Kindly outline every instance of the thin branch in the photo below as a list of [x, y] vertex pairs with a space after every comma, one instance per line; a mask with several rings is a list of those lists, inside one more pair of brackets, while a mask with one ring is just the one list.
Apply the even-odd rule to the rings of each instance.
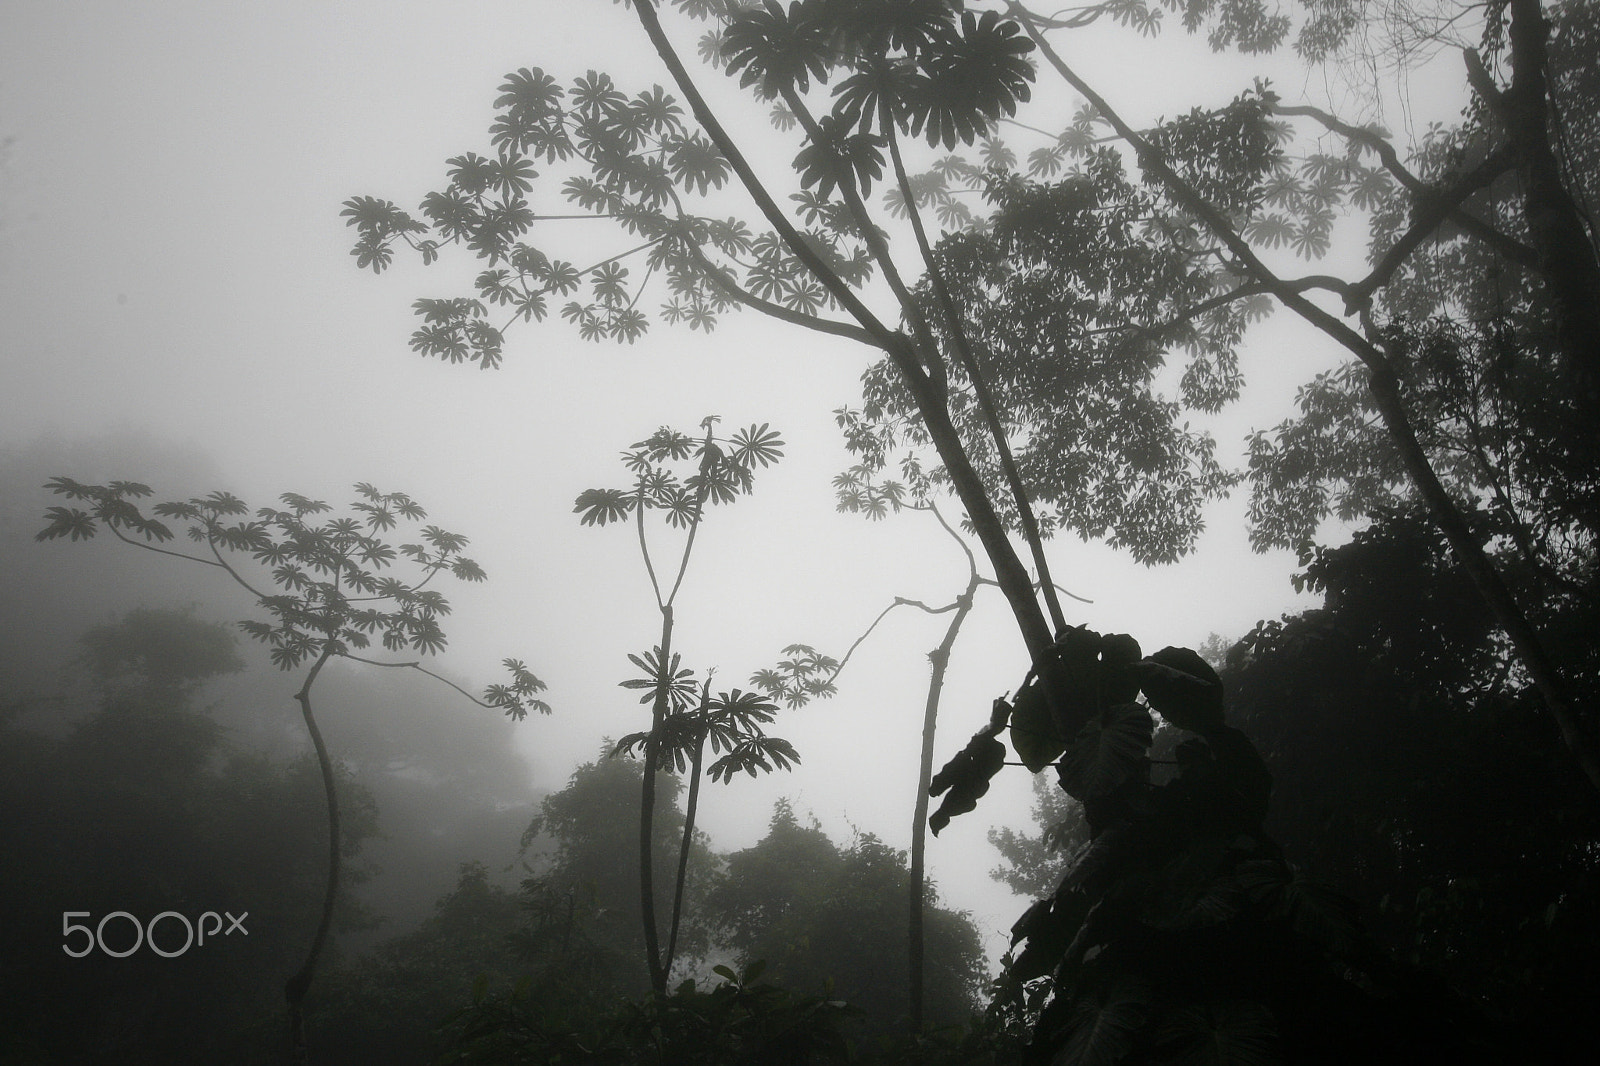
[[207, 559], [158, 547], [148, 543], [135, 540], [124, 535], [117, 526], [110, 521], [106, 521], [105, 525], [117, 538], [133, 546], [146, 550], [207, 565], [222, 567], [223, 563]]
[[416, 670], [436, 680], [457, 692], [475, 704], [482, 707], [496, 709], [496, 705], [485, 702], [453, 682], [421, 665], [420, 661], [390, 662], [371, 659], [345, 651], [338, 654], [343, 658], [368, 665], [386, 668], [408, 668]]
[[642, 478], [636, 497], [635, 514], [638, 539], [642, 556], [657, 604], [659, 608], [665, 607], [667, 602], [662, 599], [660, 586], [648, 547], [644, 525], [645, 498]]
[[711, 261], [697, 245], [689, 245], [689, 249], [699, 262], [706, 276], [716, 288], [735, 300], [771, 317], [821, 333], [843, 337], [871, 346], [876, 346], [877, 342], [870, 333], [856, 325], [812, 316], [756, 296], [741, 286], [719, 266]]

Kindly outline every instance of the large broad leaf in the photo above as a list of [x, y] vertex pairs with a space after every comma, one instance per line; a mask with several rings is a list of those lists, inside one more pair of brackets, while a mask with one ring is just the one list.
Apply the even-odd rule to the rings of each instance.
[[1274, 1066], [1281, 1061], [1278, 1054], [1278, 1031], [1272, 1011], [1261, 1003], [1245, 1000], [1185, 1005], [1175, 1010], [1165, 1018], [1157, 1029], [1156, 1038], [1160, 1061], [1176, 1066]]
[[1085, 725], [1068, 747], [1059, 765], [1059, 776], [1062, 788], [1079, 801], [1104, 795], [1142, 769], [1153, 731], [1153, 722], [1145, 708], [1135, 703], [1123, 703], [1115, 706]]
[[1110, 1066], [1121, 1061], [1134, 1044], [1136, 1033], [1144, 1025], [1148, 1012], [1148, 1001], [1142, 991], [1132, 985], [1118, 984], [1096, 995], [1082, 997], [1072, 1004], [1066, 1039], [1052, 1062], [1061, 1066]]
[[1064, 739], [1074, 737], [1099, 708], [1100, 655], [1104, 638], [1084, 625], [1064, 630], [1055, 642], [1034, 664], [1041, 686], [1054, 716], [1057, 734]]
[[1224, 724], [1223, 686], [1215, 670], [1193, 650], [1168, 646], [1138, 664], [1140, 686], [1149, 704], [1169, 722], [1180, 728], [1203, 734], [1222, 728]]
[[1030, 772], [1037, 773], [1056, 760], [1065, 751], [1065, 742], [1058, 731], [1043, 685], [1037, 679], [1021, 689], [1012, 705], [1010, 721], [1010, 737], [1013, 749]]
[[1271, 918], [1288, 921], [1296, 933], [1309, 939], [1335, 956], [1347, 957], [1356, 951], [1361, 935], [1359, 913], [1354, 902], [1331, 887], [1298, 875], [1280, 861], [1256, 860], [1240, 864], [1236, 878], [1242, 889], [1252, 901], [1266, 907]]
[[929, 828], [936, 835], [948, 824], [952, 817], [974, 810], [978, 799], [987, 792], [992, 778], [1004, 766], [1005, 748], [993, 735], [995, 730], [991, 727], [974, 735], [965, 748], [949, 761], [930, 782], [930, 795], [936, 796], [949, 791], [940, 806], [929, 819]]

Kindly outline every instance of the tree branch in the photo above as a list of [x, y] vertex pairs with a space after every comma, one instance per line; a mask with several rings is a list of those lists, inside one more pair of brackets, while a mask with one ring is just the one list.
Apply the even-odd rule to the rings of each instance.
[[1049, 45], [1018, 0], [1007, 0], [1008, 9], [1024, 26], [1050, 64], [1134, 147], [1141, 167], [1160, 181], [1177, 201], [1203, 221], [1283, 304], [1353, 353], [1369, 370], [1369, 387], [1384, 424], [1413, 483], [1463, 566], [1519, 653], [1573, 755], [1592, 784], [1600, 790], [1600, 752], [1577, 722], [1563, 681], [1540, 636], [1520, 608], [1437, 475], [1416, 436], [1400, 394], [1399, 383], [1388, 355], [1373, 342], [1290, 288], [1266, 266], [1221, 213], [1165, 162], [1158, 151], [1130, 128], [1100, 95], [1078, 77]]

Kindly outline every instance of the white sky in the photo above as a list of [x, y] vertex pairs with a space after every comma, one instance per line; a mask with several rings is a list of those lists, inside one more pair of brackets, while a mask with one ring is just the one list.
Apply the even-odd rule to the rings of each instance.
[[[659, 326], [633, 347], [587, 345], [557, 321], [514, 331], [499, 373], [424, 361], [407, 350], [413, 298], [465, 294], [474, 265], [458, 254], [427, 272], [406, 263], [380, 278], [356, 270], [338, 205], [350, 195], [373, 194], [409, 206], [441, 181], [446, 156], [485, 148], [494, 90], [507, 70], [540, 65], [564, 82], [590, 68], [611, 70], [630, 92], [668, 81], [628, 11], [600, 0], [269, 2], [0, 0], [0, 436], [5, 442], [131, 426], [196, 444], [252, 504], [289, 490], [342, 503], [355, 480], [414, 495], [443, 527], [469, 534], [490, 584], [457, 588], [447, 669], [476, 686], [497, 679], [499, 657], [521, 655], [550, 685], [555, 717], [528, 721], [518, 730], [541, 787], [556, 788], [608, 736], [640, 729], [644, 711], [615, 683], [632, 672], [624, 654], [652, 646], [660, 623], [630, 534], [579, 527], [570, 507], [582, 488], [626, 484], [617, 452], [664, 423], [691, 431], [705, 414], [721, 414], [724, 428], [770, 421], [789, 443], [787, 460], [758, 480], [756, 495], [709, 517], [679, 603], [676, 643], [691, 666], [718, 665], [720, 683], [737, 685], [797, 640], [838, 655], [895, 595], [948, 603], [964, 582], [963, 558], [926, 517], [908, 514], [876, 525], [834, 512], [829, 478], [848, 464], [829, 412], [857, 400], [866, 349], [744, 315], [728, 318], [712, 337]], [[789, 794], [842, 836], [848, 823], [906, 847], [927, 661], [945, 623], [902, 610], [856, 654], [836, 698], [779, 719], [805, 760], [799, 773], [707, 789], [701, 821], [724, 850], [758, 840], [774, 797]], [[1049, 549], [1058, 581], [1095, 604], [1069, 606], [1073, 622], [1136, 635], [1148, 650], [1242, 632], [1292, 607], [1291, 557], [1248, 552], [1239, 498], [1216, 508], [1198, 552], [1182, 565], [1151, 570], [1070, 537]], [[1264, 64], [1225, 68], [1175, 36], [1149, 46], [1118, 30], [1076, 57], [1114, 103], [1143, 119], [1233, 97]], [[1018, 769], [930, 847], [930, 866], [951, 904], [971, 909], [995, 946], [1021, 905], [985, 876], [997, 857], [983, 840], [988, 826], [1025, 820], [1029, 781]], [[1001, 595], [988, 589], [957, 647], [941, 720], [940, 763], [986, 718], [990, 700], [1018, 682], [1025, 659]], [[1286, 415], [1292, 390], [1330, 356], [1295, 323], [1275, 319], [1247, 352], [1248, 406], [1218, 423], [1219, 456], [1238, 462], [1243, 432]], [[1046, 126], [1071, 114], [1045, 74], [1029, 121]], [[620, 250], [614, 235], [589, 231], [586, 247]], [[668, 20], [685, 54], [700, 32]], [[792, 149], [766, 157], [777, 175]], [[1306, 83], [1277, 79], [1286, 98]], [[127, 478], [150, 477], [131, 456]]]

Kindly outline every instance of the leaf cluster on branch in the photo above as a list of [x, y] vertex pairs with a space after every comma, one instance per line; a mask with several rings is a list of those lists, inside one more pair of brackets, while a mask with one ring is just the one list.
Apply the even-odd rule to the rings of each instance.
[[[127, 480], [92, 486], [57, 476], [46, 487], [88, 507], [52, 506], [37, 539], [87, 540], [103, 529], [126, 543], [222, 569], [252, 595], [273, 620], [244, 620], [237, 624], [248, 636], [269, 646], [273, 664], [287, 671], [326, 654], [382, 665], [421, 668], [418, 662], [380, 662], [357, 655], [377, 640], [385, 651], [436, 654], [448, 644], [439, 620], [452, 611], [448, 599], [426, 585], [442, 572], [472, 583], [486, 580], [480, 565], [462, 554], [468, 539], [429, 523], [416, 529], [417, 542], [393, 545], [381, 536], [405, 522], [421, 523], [427, 512], [404, 493], [385, 493], [359, 482], [347, 515], [317, 518], [333, 510], [327, 503], [288, 492], [279, 498], [283, 506], [252, 509], [238, 497], [222, 491], [191, 499], [156, 503], [145, 512], [136, 501], [153, 493], [148, 486]], [[511, 682], [490, 686], [476, 702], [501, 709], [519, 721], [531, 709], [550, 714], [549, 705], [535, 695], [546, 687], [520, 660], [505, 659]], [[176, 537], [164, 518], [183, 523], [185, 536], [205, 553], [197, 556], [156, 546]], [[418, 574], [406, 580], [386, 572], [404, 558]], [[268, 592], [263, 577], [280, 591]]]

